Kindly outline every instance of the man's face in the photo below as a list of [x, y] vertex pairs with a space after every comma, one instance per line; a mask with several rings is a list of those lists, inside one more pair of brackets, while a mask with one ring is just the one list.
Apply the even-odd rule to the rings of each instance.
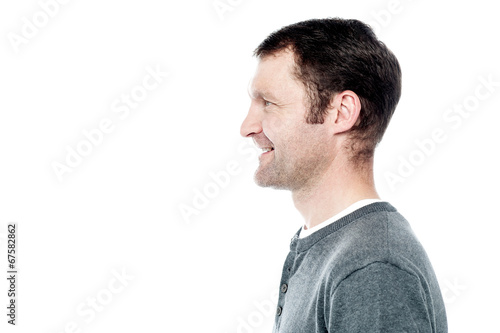
[[294, 58], [291, 51], [283, 51], [273, 55], [267, 56], [260, 60], [250, 88], [251, 105], [248, 114], [241, 127], [241, 135], [245, 137], [252, 137], [256, 145], [260, 148], [265, 148], [259, 158], [260, 164], [255, 174], [255, 181], [259, 186], [286, 189], [293, 191], [309, 186], [320, 180], [326, 169], [334, 158], [333, 139], [333, 133], [328, 128], [328, 120], [321, 124], [308, 124], [305, 119], [308, 108], [307, 96], [303, 84], [293, 77]]

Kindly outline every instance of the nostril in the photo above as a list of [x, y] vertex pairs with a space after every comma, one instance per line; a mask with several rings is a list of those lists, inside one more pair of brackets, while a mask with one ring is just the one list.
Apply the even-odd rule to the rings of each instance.
[[246, 137], [248, 137], [254, 134], [258, 134], [258, 133], [262, 132], [262, 127], [259, 122], [255, 119], [249, 118], [247, 115], [247, 117], [243, 122], [241, 126], [240, 131], [241, 136]]

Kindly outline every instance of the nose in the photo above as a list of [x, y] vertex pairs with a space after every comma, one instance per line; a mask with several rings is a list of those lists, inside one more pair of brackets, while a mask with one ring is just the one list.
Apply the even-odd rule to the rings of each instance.
[[249, 137], [254, 134], [258, 134], [262, 132], [262, 120], [257, 108], [252, 103], [249, 110], [247, 115], [242, 124], [240, 130], [240, 134], [244, 137]]

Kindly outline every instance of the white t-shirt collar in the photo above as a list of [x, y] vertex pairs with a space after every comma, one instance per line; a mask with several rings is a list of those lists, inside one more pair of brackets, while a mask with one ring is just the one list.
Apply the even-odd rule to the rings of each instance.
[[333, 223], [343, 217], [353, 212], [358, 209], [375, 202], [381, 202], [384, 200], [376, 199], [364, 199], [354, 203], [343, 210], [337, 214], [323, 222], [309, 229], [304, 229], [303, 225], [298, 238], [304, 238], [321, 229], [328, 225]]

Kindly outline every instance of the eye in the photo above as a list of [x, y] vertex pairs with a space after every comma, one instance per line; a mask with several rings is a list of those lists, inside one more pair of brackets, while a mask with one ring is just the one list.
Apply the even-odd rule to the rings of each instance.
[[267, 108], [267, 106], [270, 106], [274, 103], [264, 100], [264, 104]]

